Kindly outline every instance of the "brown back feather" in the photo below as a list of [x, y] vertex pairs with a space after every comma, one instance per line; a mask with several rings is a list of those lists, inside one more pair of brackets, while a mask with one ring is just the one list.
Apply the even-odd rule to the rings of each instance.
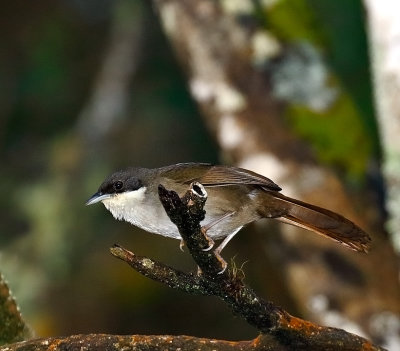
[[[163, 176], [185, 184], [189, 184], [194, 181], [198, 181], [205, 186], [217, 186], [240, 185], [255, 185], [274, 191], [279, 191], [282, 189], [270, 179], [254, 172], [241, 168], [226, 166], [216, 166], [204, 163], [184, 163], [162, 168]], [[183, 172], [186, 168], [188, 172]]]

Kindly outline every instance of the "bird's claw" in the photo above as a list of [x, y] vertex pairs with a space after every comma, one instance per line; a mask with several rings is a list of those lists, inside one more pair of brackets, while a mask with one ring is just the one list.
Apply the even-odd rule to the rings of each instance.
[[201, 250], [205, 252], [212, 250], [211, 249], [214, 247], [215, 243], [213, 239], [207, 236], [205, 232], [203, 230], [203, 233], [205, 236], [208, 242], [208, 247], [207, 247], [203, 249]]
[[200, 276], [202, 275], [202, 271], [200, 267], [198, 265], [197, 267], [197, 276], [201, 277]]
[[183, 249], [185, 245], [185, 243], [183, 239], [181, 239], [179, 246], [180, 249], [183, 253], [184, 251], [184, 249]]
[[220, 275], [223, 274], [225, 271], [227, 267], [227, 264], [224, 260], [223, 269], [216, 274]]
[[228, 264], [227, 263], [222, 257], [216, 249], [214, 252], [214, 253], [217, 259], [218, 259], [222, 266], [222, 270], [217, 273], [219, 275], [223, 274], [227, 268]]
[[[215, 252], [214, 252], [216, 257], [221, 264], [222, 265], [222, 269], [218, 272], [215, 274], [219, 275], [223, 274], [226, 270], [228, 266], [227, 262], [223, 259], [219, 253]], [[197, 268], [197, 275], [200, 276], [202, 275], [202, 271], [200, 267], [198, 265]]]

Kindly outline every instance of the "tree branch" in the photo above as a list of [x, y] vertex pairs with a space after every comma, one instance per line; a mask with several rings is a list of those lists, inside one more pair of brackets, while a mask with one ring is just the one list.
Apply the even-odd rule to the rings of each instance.
[[123, 248], [118, 245], [114, 245], [110, 250], [112, 255], [128, 263], [130, 266], [143, 275], [151, 279], [164, 284], [172, 288], [184, 291], [191, 294], [210, 295], [207, 290], [202, 281], [199, 277], [176, 270], [170, 267], [146, 257], [135, 255], [134, 253]]
[[159, 185], [159, 193], [160, 199], [171, 221], [175, 223], [193, 258], [201, 270], [201, 274], [197, 276], [186, 274], [146, 258], [139, 257], [121, 247], [113, 248], [112, 254], [125, 261], [144, 275], [158, 281], [187, 292], [218, 296], [232, 309], [234, 313], [244, 318], [252, 325], [262, 332], [258, 342], [265, 346], [264, 342], [274, 340], [274, 344], [288, 350], [383, 350], [365, 339], [340, 329], [320, 326], [293, 316], [271, 302], [266, 301], [257, 296], [255, 292], [243, 283], [243, 276], [236, 271], [229, 269], [220, 274], [223, 267], [222, 260], [214, 251], [203, 251], [207, 248], [209, 240], [201, 229], [200, 222], [204, 217], [205, 190], [201, 191], [201, 196], [194, 190], [192, 185], [181, 199], [175, 192], [166, 190], [163, 186]]
[[98, 334], [89, 334], [87, 335], [76, 335], [67, 337], [40, 339], [27, 341], [1, 348], [0, 351], [44, 351], [46, 350], [59, 351], [71, 350], [69, 351], [88, 350], [127, 351], [151, 351], [188, 350], [209, 351], [213, 350], [226, 351], [253, 351], [258, 350], [273, 351], [288, 350], [283, 348], [275, 347], [273, 343], [269, 345], [264, 345], [263, 337], [256, 338], [255, 340], [234, 342], [227, 341], [186, 336], [160, 335], [120, 335]]

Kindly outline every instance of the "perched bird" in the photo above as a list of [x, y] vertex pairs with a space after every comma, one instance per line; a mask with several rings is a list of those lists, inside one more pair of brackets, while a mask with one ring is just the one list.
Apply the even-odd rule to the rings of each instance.
[[245, 169], [227, 166], [220, 166], [203, 163], [183, 163], [152, 169], [132, 167], [112, 174], [104, 180], [95, 194], [86, 202], [87, 206], [101, 201], [117, 220], [124, 220], [147, 231], [176, 239], [181, 239], [178, 229], [169, 219], [159, 199], [158, 192], [158, 185], [162, 184], [166, 189], [175, 191], [181, 196], [187, 191], [190, 184], [197, 181], [207, 190], [208, 196], [205, 206], [206, 215], [202, 224], [207, 230], [207, 235], [213, 239], [224, 239], [217, 249], [218, 254], [241, 228], [247, 224], [263, 218], [271, 218], [303, 228], [328, 237], [356, 251], [367, 252], [371, 238], [354, 223], [342, 216], [329, 210], [288, 197], [280, 193], [281, 188], [271, 180], [259, 174]]

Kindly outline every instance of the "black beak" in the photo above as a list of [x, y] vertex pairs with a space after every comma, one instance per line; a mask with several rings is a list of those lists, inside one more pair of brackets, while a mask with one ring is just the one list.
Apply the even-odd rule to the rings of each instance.
[[109, 194], [104, 194], [100, 192], [97, 192], [87, 200], [86, 204], [87, 206], [90, 205], [97, 203], [106, 199], [110, 198], [112, 196]]

